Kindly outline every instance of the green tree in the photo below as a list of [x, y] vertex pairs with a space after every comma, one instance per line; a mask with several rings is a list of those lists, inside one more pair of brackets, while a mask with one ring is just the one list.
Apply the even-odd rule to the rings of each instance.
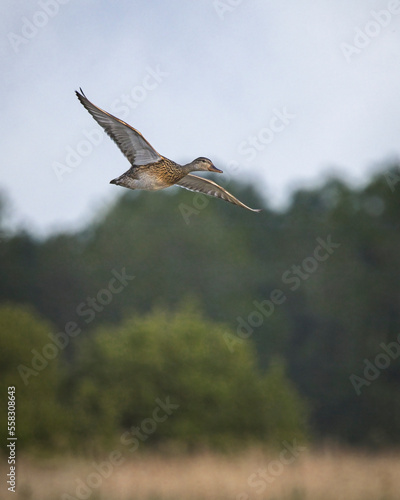
[[[61, 406], [58, 401], [58, 386], [60, 379], [60, 373], [58, 367], [58, 358], [48, 360], [41, 354], [43, 349], [49, 342], [48, 333], [52, 332], [52, 326], [30, 308], [11, 304], [5, 304], [0, 307], [0, 372], [2, 383], [2, 389], [0, 395], [0, 417], [3, 423], [7, 421], [7, 387], [15, 387], [16, 409], [16, 435], [18, 439], [18, 449], [25, 449], [29, 448], [42, 449], [60, 446], [64, 443], [63, 419]], [[7, 426], [2, 425], [0, 429], [2, 442], [6, 441]], [[32, 365], [33, 358], [37, 358], [37, 364]]]
[[[278, 439], [304, 436], [303, 404], [293, 388], [289, 384], [283, 372], [275, 369], [265, 376], [259, 372], [251, 343], [243, 342], [232, 352], [228, 348], [226, 337], [230, 333], [225, 326], [208, 320], [192, 306], [185, 305], [174, 314], [159, 309], [146, 316], [137, 316], [125, 322], [118, 328], [112, 327], [101, 328], [82, 346], [80, 368], [76, 374], [76, 383], [72, 384], [71, 401], [73, 409], [86, 408], [87, 421], [108, 422], [108, 435], [137, 427], [151, 417], [158, 401], [168, 401], [177, 406], [165, 422], [159, 423], [149, 442], [174, 441], [189, 447], [206, 446], [227, 448], [239, 443], [262, 442], [274, 442]], [[96, 405], [91, 408], [92, 395], [86, 393], [88, 387], [97, 388]], [[103, 427], [100, 440], [107, 430]]]
[[[284, 361], [288, 377], [309, 403], [313, 434], [354, 443], [392, 444], [400, 442], [399, 394], [396, 389], [400, 374], [400, 358], [393, 359], [371, 387], [364, 387], [362, 395], [358, 396], [349, 380], [351, 374], [363, 375], [363, 359], [374, 359], [384, 343], [395, 342], [400, 328], [400, 310], [398, 306], [398, 284], [400, 280], [400, 171], [398, 165], [382, 165], [382, 173], [376, 175], [363, 187], [354, 188], [339, 179], [330, 179], [316, 189], [296, 191], [289, 206], [280, 212], [266, 209], [260, 214], [254, 214], [220, 201], [177, 189], [156, 193], [127, 193], [79, 234], [59, 234], [40, 242], [26, 234], [4, 234], [0, 244], [0, 299], [31, 303], [42, 314], [63, 329], [66, 321], [76, 321], [85, 336], [105, 323], [118, 326], [134, 313], [141, 315], [160, 305], [166, 310], [174, 310], [182, 297], [195, 296], [208, 319], [225, 323], [237, 338], [245, 332], [256, 351], [259, 365], [264, 372], [276, 357]], [[98, 385], [93, 377], [73, 391], [69, 385], [76, 381], [76, 370], [82, 370], [73, 353], [80, 340], [75, 338], [63, 353], [67, 353], [69, 375], [60, 393], [62, 400], [69, 401], [70, 394], [81, 395], [82, 406], [76, 403], [74, 412], [81, 412], [82, 434], [98, 436], [100, 428], [112, 428], [115, 421], [112, 405], [97, 397]], [[123, 268], [135, 278], [123, 292], [113, 295], [110, 304], [98, 306], [90, 326], [77, 312], [77, 307], [95, 299], [110, 281], [113, 269], [119, 272]], [[318, 237], [325, 240], [329, 237], [340, 246], [325, 261], [313, 262]], [[250, 205], [262, 207], [255, 191], [233, 183], [227, 187]], [[275, 289], [281, 289], [287, 298], [269, 314], [259, 314]], [[283, 278], [285, 272], [292, 276], [301, 268], [303, 273], [296, 289], [291, 289]], [[105, 420], [92, 420], [90, 416], [96, 407]], [[88, 413], [82, 403], [89, 405]]]

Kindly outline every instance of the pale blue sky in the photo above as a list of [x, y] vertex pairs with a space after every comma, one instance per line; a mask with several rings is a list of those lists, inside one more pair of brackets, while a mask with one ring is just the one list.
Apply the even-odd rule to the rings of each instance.
[[272, 206], [280, 206], [295, 187], [319, 184], [333, 170], [352, 183], [364, 183], [383, 160], [400, 157], [400, 39], [400, 2], [394, 1], [271, 1], [231, 0], [190, 2], [62, 0], [25, 1], [3, 0], [0, 9], [0, 35], [3, 66], [1, 115], [2, 157], [0, 187], [10, 201], [10, 220], [43, 235], [55, 230], [79, 228], [123, 191], [108, 181], [128, 169], [128, 163], [109, 138], [94, 132], [98, 127], [77, 100], [73, 91], [81, 86], [89, 99], [99, 106], [120, 116], [140, 131], [160, 153], [178, 162], [187, 162], [198, 156], [207, 156], [226, 173], [236, 165], [234, 177], [254, 182]]

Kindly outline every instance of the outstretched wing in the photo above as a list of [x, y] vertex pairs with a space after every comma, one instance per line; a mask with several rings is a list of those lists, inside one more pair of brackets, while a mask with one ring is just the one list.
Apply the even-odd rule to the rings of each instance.
[[81, 94], [76, 90], [76, 95], [81, 103], [96, 121], [116, 143], [122, 152], [128, 159], [131, 164], [139, 166], [145, 165], [156, 162], [162, 159], [162, 158], [139, 132], [125, 122], [121, 120], [92, 104], [86, 97], [80, 88]]
[[260, 212], [262, 209], [253, 209], [247, 206], [241, 202], [227, 191], [214, 182], [207, 179], [202, 178], [192, 174], [188, 174], [175, 184], [189, 190], [203, 193], [207, 195], [216, 197], [224, 200], [247, 209], [254, 212]]

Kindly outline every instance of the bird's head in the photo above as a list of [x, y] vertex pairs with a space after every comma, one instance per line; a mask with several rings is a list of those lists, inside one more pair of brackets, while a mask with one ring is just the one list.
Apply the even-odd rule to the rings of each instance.
[[220, 173], [223, 173], [223, 171], [217, 168], [213, 165], [212, 161], [207, 158], [203, 157], [199, 157], [192, 162], [195, 171], [208, 171]]

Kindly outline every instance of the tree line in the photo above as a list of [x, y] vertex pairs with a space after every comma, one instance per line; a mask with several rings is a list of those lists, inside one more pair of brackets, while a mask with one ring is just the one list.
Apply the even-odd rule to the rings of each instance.
[[[179, 404], [179, 410], [156, 428], [152, 440], [223, 446], [245, 436], [247, 440], [293, 439], [289, 433], [317, 440], [332, 439], [355, 445], [386, 446], [400, 443], [399, 351], [400, 213], [399, 166], [389, 164], [363, 187], [355, 188], [334, 177], [316, 189], [296, 191], [285, 211], [272, 210], [253, 187], [232, 183], [231, 189], [249, 205], [264, 207], [262, 214], [253, 214], [214, 199], [202, 204], [192, 192], [127, 193], [81, 232], [55, 234], [41, 241], [27, 232], [4, 234], [0, 245], [2, 345], [4, 378], [19, 379], [22, 392], [25, 386], [21, 370], [30, 385], [24, 402], [36, 401], [30, 412], [54, 412], [51, 436], [41, 429], [31, 429], [37, 439], [61, 446], [68, 435], [78, 444], [80, 435], [99, 443], [128, 431], [130, 440], [142, 440], [131, 432], [155, 411], [157, 398]], [[32, 366], [33, 348], [44, 361], [49, 363], [41, 373]], [[48, 398], [37, 404], [43, 391], [54, 395], [52, 408], [48, 408]], [[71, 421], [65, 408], [74, 408], [73, 429], [68, 429]]]

